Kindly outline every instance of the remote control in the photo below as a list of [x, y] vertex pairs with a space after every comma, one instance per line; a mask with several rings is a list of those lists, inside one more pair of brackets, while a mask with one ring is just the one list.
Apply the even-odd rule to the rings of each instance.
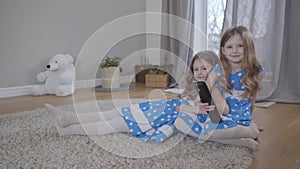
[[[195, 85], [200, 97], [202, 102], [205, 103], [209, 103], [209, 105], [215, 105], [214, 101], [206, 84], [204, 81], [197, 81], [199, 82], [195, 82]], [[218, 123], [222, 122], [222, 119], [220, 114], [216, 106], [215, 109], [213, 111], [209, 111], [207, 112], [210, 118], [213, 123]]]

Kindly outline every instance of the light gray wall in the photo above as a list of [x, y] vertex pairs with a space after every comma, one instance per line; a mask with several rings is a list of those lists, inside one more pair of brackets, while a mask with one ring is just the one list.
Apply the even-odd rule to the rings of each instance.
[[[18, 86], [24, 86], [37, 84], [36, 75], [41, 71], [45, 70], [45, 66], [53, 55], [59, 53], [66, 53], [70, 54], [76, 59], [83, 46], [90, 36], [103, 26], [114, 20], [127, 15], [136, 13], [145, 12], [145, 0], [0, 0], [0, 88], [6, 88]], [[109, 53], [120, 56], [145, 48], [145, 39], [141, 36], [138, 38], [133, 38], [132, 42], [124, 47], [118, 47], [115, 51], [111, 50]], [[136, 26], [143, 26], [143, 23], [137, 23]]]

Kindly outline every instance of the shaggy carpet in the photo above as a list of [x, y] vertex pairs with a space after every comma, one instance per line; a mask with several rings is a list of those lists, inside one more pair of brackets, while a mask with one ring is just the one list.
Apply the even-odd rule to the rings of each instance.
[[[168, 168], [172, 169], [181, 168], [203, 168], [207, 169], [212, 168], [237, 168], [239, 169], [248, 168], [252, 161], [253, 155], [252, 151], [244, 147], [231, 146], [208, 141], [201, 141], [195, 138], [185, 136], [181, 134], [175, 134], [161, 144], [153, 142], [143, 142], [138, 139], [133, 137], [126, 133], [119, 133], [102, 136], [85, 136], [81, 135], [65, 136], [59, 136], [51, 118], [48, 117], [45, 109], [39, 109], [32, 111], [20, 112], [15, 114], [3, 115], [0, 116], [1, 139], [0, 144], [0, 168], [101, 168], [105, 169], [110, 168], [141, 168], [145, 169], [149, 168], [153, 169]], [[120, 106], [130, 104], [124, 99], [118, 99], [113, 102], [109, 100], [90, 102], [85, 102], [61, 106], [65, 110], [81, 113], [91, 111], [91, 107], [98, 107], [102, 110], [112, 109], [115, 105]], [[131, 99], [129, 103], [137, 103], [142, 99]]]

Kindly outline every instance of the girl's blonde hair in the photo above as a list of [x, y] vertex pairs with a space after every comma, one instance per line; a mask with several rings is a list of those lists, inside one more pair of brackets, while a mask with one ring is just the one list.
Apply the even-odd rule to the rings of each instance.
[[235, 26], [235, 27], [228, 29], [223, 35], [221, 39], [220, 48], [219, 50], [220, 58], [224, 68], [227, 81], [226, 85], [228, 90], [229, 90], [233, 89], [229, 81], [229, 76], [231, 72], [232, 71], [231, 66], [229, 61], [223, 53], [221, 48], [224, 48], [225, 44], [233, 35], [238, 34], [241, 38], [243, 41], [243, 46], [244, 50], [243, 53], [244, 55], [242, 61], [242, 68], [245, 72], [245, 74], [242, 80], [243, 85], [245, 88], [245, 92], [243, 96], [244, 98], [248, 98], [251, 96], [255, 96], [257, 92], [261, 89], [261, 85], [259, 80], [258, 79], [258, 75], [260, 71], [261, 66], [257, 59], [254, 42], [253, 38], [250, 32], [246, 27], [242, 26]]
[[[184, 91], [182, 94], [182, 98], [185, 98], [189, 100], [194, 100], [198, 95], [198, 93], [193, 82], [195, 80], [193, 75], [194, 75], [193, 65], [196, 60], [204, 60], [208, 62], [208, 63], [212, 65], [212, 69], [218, 67], [219, 72], [218, 73], [217, 78], [217, 82], [218, 82], [220, 86], [218, 87], [223, 87], [223, 89], [226, 89], [225, 84], [225, 76], [223, 68], [220, 60], [216, 53], [212, 51], [201, 51], [194, 56], [190, 65], [189, 69], [186, 74], [184, 84]], [[209, 71], [208, 73], [213, 70], [207, 70]], [[207, 76], [205, 80], [206, 80], [208, 76]]]

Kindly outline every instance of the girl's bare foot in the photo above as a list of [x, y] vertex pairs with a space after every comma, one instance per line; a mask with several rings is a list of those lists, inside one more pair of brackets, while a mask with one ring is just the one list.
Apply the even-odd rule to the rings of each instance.
[[210, 138], [209, 140], [225, 144], [233, 145], [242, 146], [249, 148], [256, 152], [257, 151], [259, 150], [259, 143], [254, 140], [255, 139], [250, 138], [246, 138], [230, 139], [214, 139]]
[[72, 124], [74, 124], [74, 119], [76, 122], [77, 117], [73, 114], [67, 112], [61, 109], [59, 109], [51, 105], [46, 103], [44, 106], [48, 112], [48, 113], [51, 117], [55, 119], [58, 126], [63, 128], [68, 126]]
[[252, 137], [250, 138], [257, 139], [259, 136], [259, 129], [255, 123], [251, 123], [249, 127], [252, 129]]

